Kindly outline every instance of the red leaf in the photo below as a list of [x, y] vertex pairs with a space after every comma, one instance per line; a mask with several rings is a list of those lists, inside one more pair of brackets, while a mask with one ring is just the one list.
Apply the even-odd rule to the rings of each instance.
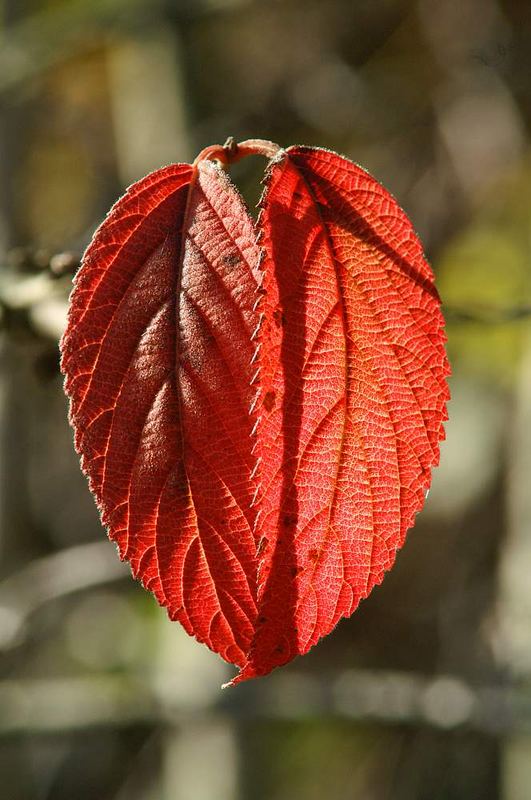
[[[232, 683], [262, 674], [306, 651], [354, 609], [390, 567], [424, 499], [443, 434], [448, 374], [442, 318], [431, 272], [410, 223], [388, 192], [362, 169], [325, 150], [297, 147], [282, 151], [271, 143], [252, 140], [207, 148], [193, 165], [175, 165], [158, 171], [131, 187], [100, 227], [86, 253], [71, 300], [69, 323], [62, 344], [62, 363], [77, 448], [109, 534], [139, 579], [189, 632], [242, 670]], [[228, 163], [257, 151], [272, 158], [260, 225], [264, 259], [262, 266], [254, 228], [243, 202], [213, 159]]]
[[333, 153], [319, 149], [293, 147], [271, 167], [261, 223], [265, 252], [260, 350], [261, 379], [259, 404], [258, 453], [260, 460], [261, 555], [258, 586], [258, 621], [248, 660], [237, 681], [265, 673], [305, 652], [332, 629], [342, 617], [349, 616], [390, 568], [430, 484], [430, 469], [438, 462], [448, 395], [446, 379], [449, 370], [444, 347], [443, 321], [432, 273], [409, 221], [388, 192], [361, 168]]
[[255, 544], [253, 533], [256, 510], [250, 505], [256, 488], [249, 474], [256, 460], [251, 453], [253, 419], [249, 416], [252, 345], [250, 339], [255, 323], [257, 249], [251, 222], [240, 198], [216, 163], [203, 160], [198, 166], [176, 165], [157, 171], [130, 188], [98, 230], [84, 257], [72, 296], [68, 327], [62, 342], [62, 368], [66, 376], [65, 389], [71, 400], [71, 421], [76, 430], [75, 443], [110, 537], [118, 544], [121, 557], [129, 560], [133, 573], [188, 631], [232, 663], [242, 664], [253, 632], [255, 617]]

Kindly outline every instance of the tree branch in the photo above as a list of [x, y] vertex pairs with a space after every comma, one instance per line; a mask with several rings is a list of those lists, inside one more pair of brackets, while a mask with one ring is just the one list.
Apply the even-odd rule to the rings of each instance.
[[24, 631], [29, 617], [44, 604], [72, 593], [122, 579], [131, 574], [129, 568], [117, 558], [112, 546], [107, 540], [72, 547], [34, 561], [0, 583], [0, 649], [8, 649], [18, 645], [24, 637]]
[[442, 730], [471, 729], [490, 735], [529, 731], [531, 727], [531, 693], [523, 688], [513, 689], [491, 686], [472, 687], [456, 677], [445, 675], [427, 677], [419, 674], [382, 671], [348, 670], [319, 676], [302, 673], [276, 674], [258, 688], [255, 683], [239, 687], [237, 699], [233, 692], [220, 693], [218, 702], [211, 705], [208, 700], [184, 705], [174, 692], [174, 676], [157, 674], [150, 680], [140, 682], [123, 676], [99, 675], [79, 678], [0, 681], [0, 735], [68, 733], [96, 727], [118, 727], [141, 724], [154, 726], [183, 724], [206, 714], [211, 719], [221, 715], [229, 718], [298, 721], [303, 719], [329, 717], [369, 723], [422, 725]]

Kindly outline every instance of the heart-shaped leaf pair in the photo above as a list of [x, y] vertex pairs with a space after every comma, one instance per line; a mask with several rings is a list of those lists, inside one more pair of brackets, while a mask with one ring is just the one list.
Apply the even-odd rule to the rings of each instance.
[[[207, 147], [193, 165], [177, 164], [156, 171], [131, 187], [99, 228], [87, 250], [71, 298], [68, 326], [62, 341], [62, 362], [77, 450], [109, 535], [134, 573], [190, 634], [241, 669], [234, 682], [261, 675], [305, 652], [357, 606], [391, 566], [429, 486], [431, 468], [438, 463], [448, 391], [442, 315], [432, 273], [409, 221], [390, 194], [364, 170], [334, 153], [319, 148], [291, 147], [285, 150], [265, 141]], [[256, 226], [225, 172], [228, 164], [254, 152], [270, 157], [259, 221]]]

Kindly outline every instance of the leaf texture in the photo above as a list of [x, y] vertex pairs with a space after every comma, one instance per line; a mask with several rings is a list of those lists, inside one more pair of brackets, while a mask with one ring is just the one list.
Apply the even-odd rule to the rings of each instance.
[[71, 400], [70, 417], [76, 431], [75, 443], [106, 526], [132, 571], [188, 631], [232, 663], [242, 664], [253, 633], [256, 612], [254, 519], [257, 511], [250, 505], [256, 488], [250, 476], [255, 460], [251, 452], [253, 419], [249, 414], [252, 346], [250, 338], [254, 327], [258, 252], [250, 218], [222, 169], [212, 161], [201, 161], [196, 167], [180, 164], [161, 169], [133, 186], [111, 211], [88, 248], [72, 294], [68, 327], [62, 342], [62, 368], [66, 376], [65, 389]]
[[293, 147], [271, 164], [261, 221], [265, 253], [259, 348], [260, 376], [258, 444], [260, 475], [260, 563], [258, 569], [258, 621], [248, 661], [237, 680], [259, 675], [302, 654], [333, 629], [341, 617], [349, 616], [391, 567], [429, 487], [432, 467], [437, 464], [446, 414], [448, 362], [445, 356], [443, 322], [432, 273], [409, 221], [390, 194], [364, 170], [336, 154], [320, 149]]
[[[103, 520], [132, 572], [186, 630], [241, 670], [232, 683], [261, 675], [307, 651], [343, 617], [349, 616], [389, 569], [424, 500], [439, 453], [446, 413], [448, 365], [440, 304], [430, 268], [409, 220], [388, 192], [364, 170], [329, 150], [301, 147], [281, 148], [260, 140], [207, 148], [194, 165], [178, 164], [156, 171], [130, 188], [99, 228], [86, 252], [71, 298], [68, 326], [60, 347], [76, 447]], [[221, 165], [257, 151], [271, 158], [259, 222], [255, 225]]]

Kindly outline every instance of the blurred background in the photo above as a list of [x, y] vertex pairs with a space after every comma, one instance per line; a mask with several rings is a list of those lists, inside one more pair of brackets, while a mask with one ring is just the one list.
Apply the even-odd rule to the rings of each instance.
[[[531, 4], [525, 0], [0, 0], [0, 797], [5, 800], [422, 800], [530, 800], [531, 783]], [[327, 146], [364, 165], [391, 190], [412, 219], [437, 274], [446, 316], [453, 373], [449, 423], [430, 497], [393, 570], [355, 614], [307, 656], [263, 679], [221, 693], [219, 686], [233, 674], [219, 658], [187, 637], [131, 578], [107, 540], [74, 453], [58, 366], [57, 341], [62, 331], [72, 274], [95, 227], [126, 186], [162, 164], [190, 160], [203, 147], [230, 136]], [[251, 205], [257, 202], [261, 160], [245, 159], [232, 173]]]

